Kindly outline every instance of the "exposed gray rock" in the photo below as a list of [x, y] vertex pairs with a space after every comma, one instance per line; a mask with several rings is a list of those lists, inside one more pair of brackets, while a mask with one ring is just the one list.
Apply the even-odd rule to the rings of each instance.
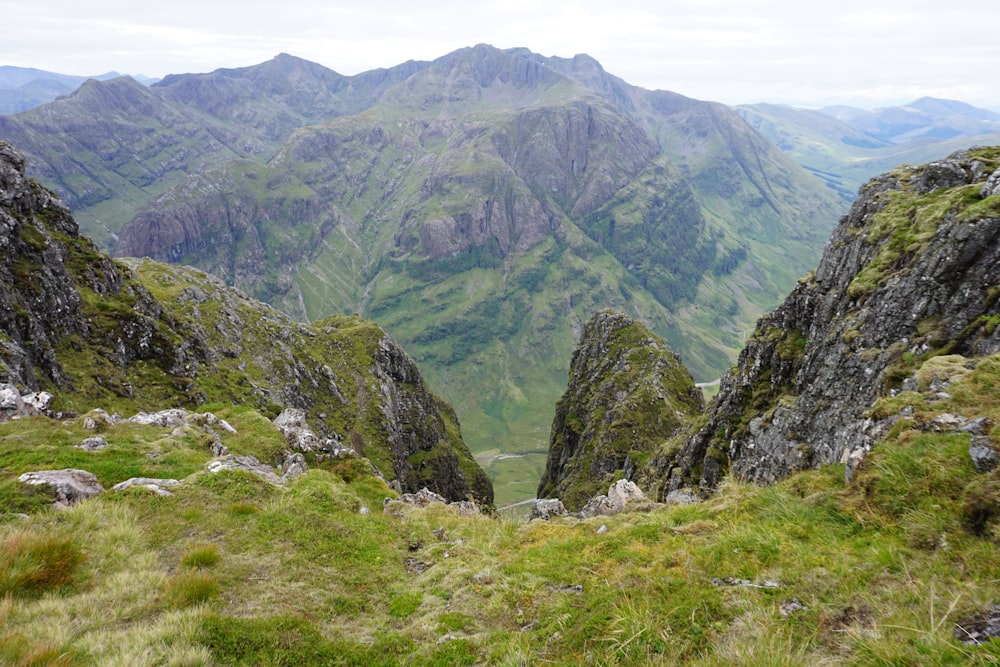
[[608, 498], [612, 506], [619, 511], [623, 510], [630, 502], [641, 500], [645, 500], [646, 496], [636, 484], [629, 480], [621, 479], [612, 484], [608, 491]]
[[1000, 603], [988, 611], [970, 619], [957, 623], [953, 630], [954, 638], [965, 645], [979, 645], [1000, 637]]
[[600, 516], [606, 516], [614, 514], [619, 511], [611, 501], [607, 495], [601, 494], [589, 500], [581, 509], [579, 513], [580, 517], [585, 519]]
[[983, 473], [989, 472], [995, 469], [998, 464], [998, 456], [992, 445], [991, 439], [986, 436], [977, 436], [972, 439], [969, 450], [969, 454], [978, 472]]
[[326, 448], [307, 423], [305, 411], [298, 408], [286, 408], [272, 422], [285, 437], [289, 448], [295, 451], [310, 452]]
[[236, 455], [229, 455], [219, 459], [208, 463], [206, 467], [211, 473], [217, 473], [227, 470], [240, 470], [250, 472], [261, 477], [267, 481], [275, 485], [283, 485], [284, 481], [271, 467], [262, 463], [255, 457], [251, 455], [240, 456]]
[[305, 458], [302, 453], [296, 452], [286, 452], [281, 466], [282, 476], [286, 480], [304, 474], [307, 470], [307, 466]]
[[[986, 323], [1000, 313], [1000, 302], [990, 294], [1000, 282], [1000, 217], [965, 217], [961, 205], [930, 222], [923, 241], [902, 254], [893, 250], [896, 227], [907, 223], [887, 207], [909, 197], [918, 206], [920, 194], [982, 182], [988, 176], [974, 151], [960, 152], [925, 167], [901, 168], [870, 181], [834, 232], [815, 274], [803, 278], [779, 308], [761, 318], [732, 372], [724, 376], [707, 422], [677, 453], [653, 459], [651, 479], [660, 480], [658, 495], [690, 484], [712, 490], [727, 472], [742, 480], [769, 484], [800, 470], [847, 460], [871, 449], [882, 433], [873, 430], [863, 414], [893, 385], [889, 372], [906, 353], [917, 356], [947, 347], [949, 354], [976, 357], [1000, 352], [1000, 330]], [[963, 428], [964, 422], [943, 417], [932, 427], [947, 430]]]
[[528, 521], [539, 519], [542, 520], [548, 520], [560, 516], [564, 516], [568, 514], [566, 509], [561, 500], [557, 499], [537, 499], [534, 503], [528, 517]]
[[106, 439], [100, 436], [94, 436], [83, 440], [77, 447], [85, 451], [92, 452], [99, 451], [107, 448], [109, 444]]
[[82, 425], [84, 429], [92, 431], [100, 431], [112, 427], [121, 419], [116, 415], [110, 415], [105, 410], [97, 408], [93, 410], [82, 418]]
[[93, 474], [84, 470], [74, 469], [64, 469], [60, 470], [49, 470], [23, 473], [18, 479], [22, 483], [34, 485], [47, 485], [53, 487], [56, 492], [56, 507], [63, 507], [100, 494], [105, 490]]
[[[32, 400], [27, 400], [13, 384], [0, 384], [0, 422], [41, 414], [43, 412], [36, 406], [43, 403], [47, 409], [48, 402], [38, 398], [39, 394], [27, 394]], [[52, 396], [42, 391], [50, 402]]]
[[397, 501], [418, 507], [425, 507], [433, 502], [437, 502], [447, 504], [448, 502], [446, 498], [439, 494], [429, 490], [425, 487], [414, 493], [407, 493], [401, 494]]
[[118, 492], [132, 487], [139, 486], [147, 489], [159, 495], [164, 496], [172, 495], [171, 489], [179, 486], [181, 482], [175, 479], [139, 478], [131, 478], [123, 482], [117, 484], [112, 487], [112, 491]]
[[984, 184], [980, 191], [980, 196], [984, 199], [988, 197], [1000, 194], [1000, 168], [991, 174]]
[[669, 505], [671, 504], [678, 505], [688, 505], [702, 502], [702, 498], [695, 493], [692, 489], [685, 487], [672, 491], [666, 495], [664, 502]]

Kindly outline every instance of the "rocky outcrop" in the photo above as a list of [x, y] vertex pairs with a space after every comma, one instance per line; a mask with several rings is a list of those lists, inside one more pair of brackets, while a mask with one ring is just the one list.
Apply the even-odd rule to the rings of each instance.
[[538, 489], [538, 497], [559, 497], [569, 510], [576, 510], [623, 472], [627, 475], [646, 462], [656, 447], [703, 410], [702, 394], [676, 355], [641, 323], [615, 311], [600, 311], [587, 323], [572, 358], [567, 391], [558, 402], [550, 436], [550, 446], [545, 470]]
[[61, 470], [48, 470], [29, 472], [23, 474], [18, 477], [19, 482], [31, 485], [44, 485], [52, 488], [55, 493], [55, 506], [62, 508], [100, 494], [105, 490], [94, 474], [87, 471], [76, 469], [63, 469]]
[[[177, 428], [192, 426], [228, 431], [229, 424], [192, 408], [211, 401], [251, 405], [266, 414], [277, 415], [284, 408], [299, 408], [317, 443], [340, 442], [372, 460], [389, 480], [397, 480], [405, 492], [428, 486], [453, 501], [472, 498], [485, 505], [493, 504], [492, 485], [466, 448], [453, 410], [428, 390], [414, 362], [380, 328], [357, 317], [332, 317], [307, 327], [195, 270], [138, 261], [118, 263], [99, 252], [79, 231], [70, 213], [55, 197], [25, 177], [25, 159], [9, 145], [0, 143], [0, 381], [20, 392], [48, 390], [57, 396], [50, 407], [42, 394], [28, 400], [58, 412], [104, 406], [141, 413], [132, 418], [135, 422]], [[24, 401], [5, 390], [0, 414], [15, 416], [28, 411]], [[87, 416], [95, 430], [117, 421], [111, 414], [95, 411]], [[215, 455], [227, 454], [216, 437]]]
[[725, 376], [708, 421], [677, 455], [659, 456], [652, 466], [660, 479], [667, 479], [662, 492], [692, 483], [710, 490], [728, 469], [739, 479], [768, 484], [801, 469], [858, 458], [878, 439], [879, 430], [864, 414], [877, 398], [902, 387], [902, 382], [927, 359], [943, 354], [974, 356], [1000, 352], [1000, 202], [993, 193], [1000, 159], [997, 148], [958, 152], [947, 159], [919, 167], [903, 167], [869, 182], [835, 231], [816, 271], [802, 280], [780, 307], [760, 320], [734, 370]]

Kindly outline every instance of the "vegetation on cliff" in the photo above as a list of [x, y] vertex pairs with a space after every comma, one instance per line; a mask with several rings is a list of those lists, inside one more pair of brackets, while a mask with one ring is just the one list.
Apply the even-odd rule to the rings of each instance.
[[250, 406], [273, 418], [285, 407], [302, 408], [320, 435], [366, 456], [407, 492], [427, 486], [456, 501], [471, 496], [488, 505], [493, 501], [492, 486], [463, 441], [454, 410], [428, 390], [414, 362], [379, 327], [356, 316], [336, 316], [305, 326], [197, 270], [142, 261], [115, 263], [78, 234], [75, 221], [59, 201], [24, 176], [24, 159], [7, 145], [0, 145], [0, 222], [2, 226], [0, 270], [0, 324], [4, 331], [0, 351], [0, 380], [31, 390], [47, 390], [54, 394], [53, 411], [83, 413], [95, 408], [124, 413], [218, 403]]

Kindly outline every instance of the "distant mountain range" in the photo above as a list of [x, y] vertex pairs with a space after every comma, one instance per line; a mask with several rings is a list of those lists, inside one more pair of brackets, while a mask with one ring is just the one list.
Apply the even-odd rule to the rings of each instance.
[[[121, 73], [113, 72], [91, 76], [78, 76], [61, 74], [38, 69], [9, 66], [0, 66], [0, 114], [12, 114], [27, 110], [53, 100], [60, 96], [70, 94], [89, 79], [106, 80], [121, 77]], [[132, 77], [146, 85], [154, 83], [157, 79], [137, 75]]]
[[802, 165], [814, 173], [847, 200], [853, 200], [861, 183], [901, 163], [925, 163], [971, 145], [990, 145], [1000, 143], [1000, 113], [975, 107], [958, 101], [924, 97], [904, 106], [867, 110], [845, 106], [828, 107], [818, 111], [771, 104], [742, 105], [734, 108], [747, 122]]

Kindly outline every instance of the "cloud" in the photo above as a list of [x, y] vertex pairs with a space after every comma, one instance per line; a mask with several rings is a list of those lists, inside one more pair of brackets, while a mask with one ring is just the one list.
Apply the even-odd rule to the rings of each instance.
[[741, 0], [678, 0], [668, 3], [633, 0], [579, 2], [520, 0], [478, 2], [373, 0], [349, 5], [308, 0], [213, 2], [132, 3], [118, 0], [13, 2], [0, 2], [6, 29], [0, 48], [0, 63], [34, 67], [73, 74], [96, 74], [111, 70], [157, 75], [251, 65], [285, 52], [315, 61], [345, 74], [394, 65], [409, 59], [430, 60], [461, 47], [483, 42], [503, 48], [522, 46], [545, 55], [571, 56], [582, 51], [599, 59], [608, 71], [642, 87], [667, 89], [698, 98], [733, 103], [772, 100], [905, 100], [908, 94], [963, 95], [968, 102], [1000, 104], [989, 69], [1000, 60], [1000, 42], [991, 34], [1000, 17], [1000, 6], [971, 0], [956, 0], [946, 6], [926, 1], [748, 2]]

